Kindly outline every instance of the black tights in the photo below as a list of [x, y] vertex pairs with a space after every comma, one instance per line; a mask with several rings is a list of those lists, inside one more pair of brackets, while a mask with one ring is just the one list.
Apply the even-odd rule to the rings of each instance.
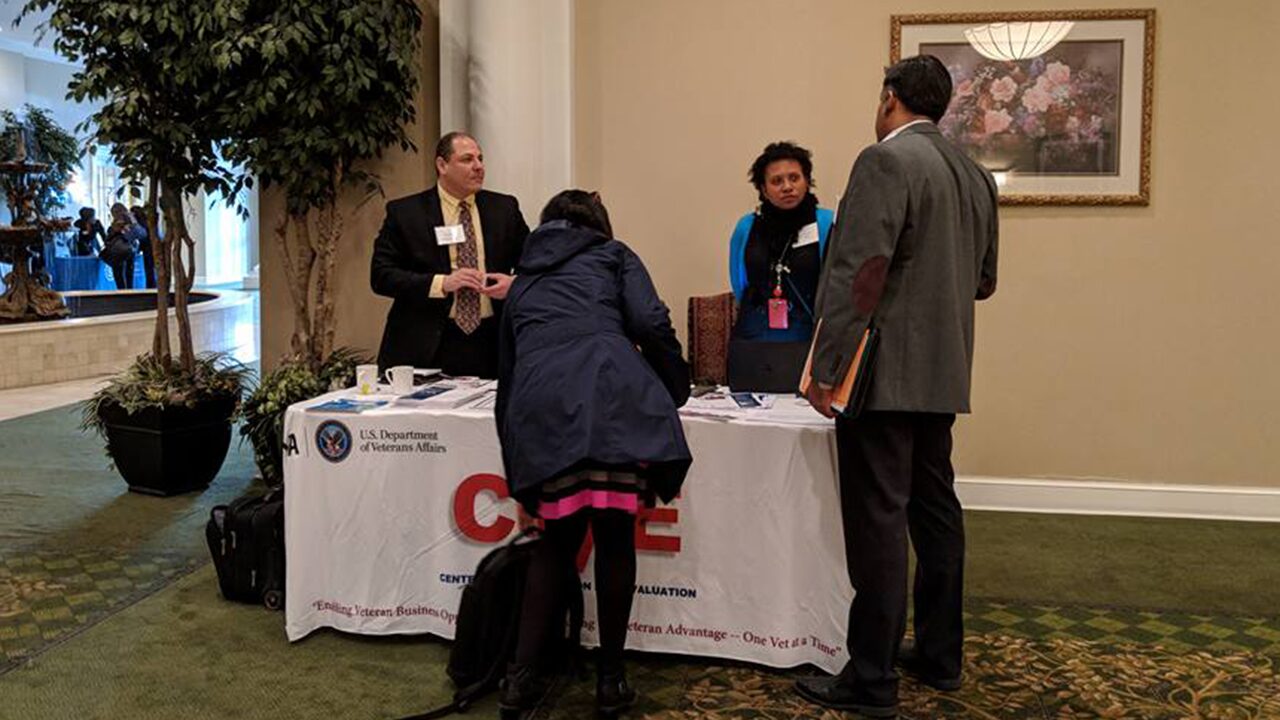
[[130, 257], [118, 261], [114, 263], [109, 264], [117, 289], [132, 289], [133, 284], [134, 260]]
[[570, 578], [577, 579], [576, 558], [585, 536], [589, 520], [594, 540], [594, 561], [600, 646], [599, 669], [601, 675], [613, 675], [622, 672], [622, 656], [630, 615], [636, 572], [636, 559], [634, 541], [634, 516], [619, 510], [589, 510], [575, 513], [563, 519], [546, 521], [542, 541], [532, 557], [527, 576], [515, 661], [516, 665], [536, 665], [555, 633], [562, 632], [561, 612], [566, 608]]

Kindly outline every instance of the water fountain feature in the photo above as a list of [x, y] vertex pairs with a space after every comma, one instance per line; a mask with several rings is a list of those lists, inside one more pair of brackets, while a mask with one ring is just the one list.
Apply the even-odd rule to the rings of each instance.
[[43, 286], [28, 271], [33, 246], [41, 243], [46, 233], [67, 228], [69, 220], [40, 218], [35, 210], [34, 199], [36, 190], [34, 180], [49, 169], [48, 164], [28, 161], [25, 130], [18, 130], [16, 159], [0, 162], [0, 173], [10, 178], [6, 200], [13, 217], [11, 225], [0, 226], [0, 253], [12, 263], [12, 271], [4, 278], [5, 292], [0, 299], [0, 323], [8, 323], [59, 319], [68, 316], [68, 311], [59, 293]]

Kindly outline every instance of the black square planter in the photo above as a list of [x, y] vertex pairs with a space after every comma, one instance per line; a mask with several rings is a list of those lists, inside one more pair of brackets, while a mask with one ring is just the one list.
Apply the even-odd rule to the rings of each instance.
[[100, 405], [99, 414], [106, 431], [108, 452], [131, 491], [160, 496], [169, 496], [206, 488], [217, 474], [229, 448], [231, 433], [230, 417], [235, 407], [235, 397], [210, 399], [194, 407], [146, 408], [131, 415], [113, 401]]

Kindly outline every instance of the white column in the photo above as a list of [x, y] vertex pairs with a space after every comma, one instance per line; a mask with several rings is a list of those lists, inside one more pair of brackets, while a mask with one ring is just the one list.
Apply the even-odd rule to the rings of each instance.
[[245, 230], [246, 248], [245, 274], [243, 278], [243, 287], [248, 288], [258, 288], [258, 271], [260, 259], [260, 242], [258, 217], [260, 205], [257, 179], [255, 175], [255, 183], [253, 188], [246, 190], [246, 202], [250, 220], [246, 224]]
[[[440, 126], [442, 134], [456, 130], [471, 131], [469, 99], [470, 27], [471, 0], [441, 0], [439, 8], [439, 22]], [[424, 148], [429, 160], [433, 149]]]
[[10, 110], [20, 114], [23, 105], [26, 101], [25, 58], [20, 54], [0, 49], [0, 110]]
[[[206, 275], [208, 264], [207, 254], [209, 245], [207, 238], [209, 231], [206, 212], [209, 202], [209, 198], [203, 190], [185, 198], [184, 206], [186, 218], [187, 231], [193, 242], [193, 250], [194, 266], [186, 269], [195, 273], [195, 286], [205, 286], [209, 281]], [[183, 258], [186, 263], [187, 256], [184, 250]]]
[[[22, 55], [4, 50], [0, 50], [0, 110], [9, 110], [22, 117], [22, 107], [26, 100], [25, 69], [24, 71], [25, 60]], [[8, 224], [11, 220], [7, 205], [0, 196], [0, 224]], [[5, 264], [2, 269], [7, 273], [12, 267]], [[0, 158], [0, 160], [8, 160], [12, 158]]]
[[516, 195], [531, 227], [548, 199], [572, 183], [572, 0], [442, 0], [441, 9], [441, 130], [466, 129], [476, 136], [485, 154], [488, 189]]

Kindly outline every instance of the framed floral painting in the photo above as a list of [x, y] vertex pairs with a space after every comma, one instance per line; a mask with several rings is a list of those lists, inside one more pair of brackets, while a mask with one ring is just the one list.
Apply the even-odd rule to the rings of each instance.
[[[891, 62], [917, 54], [933, 54], [949, 67], [953, 81], [953, 100], [939, 127], [945, 135], [993, 173], [1001, 187], [1002, 205], [1147, 205], [1149, 201], [1150, 147], [1155, 10], [1138, 10], [1054, 11], [950, 14], [899, 15], [891, 17]], [[1042, 52], [1026, 50], [1028, 43], [1048, 34], [1050, 25], [1066, 35]], [[1021, 23], [1031, 23], [1029, 37], [1007, 32]], [[998, 57], [1034, 55], [1020, 59], [992, 59]], [[984, 44], [984, 38], [998, 42], [996, 48]]]

